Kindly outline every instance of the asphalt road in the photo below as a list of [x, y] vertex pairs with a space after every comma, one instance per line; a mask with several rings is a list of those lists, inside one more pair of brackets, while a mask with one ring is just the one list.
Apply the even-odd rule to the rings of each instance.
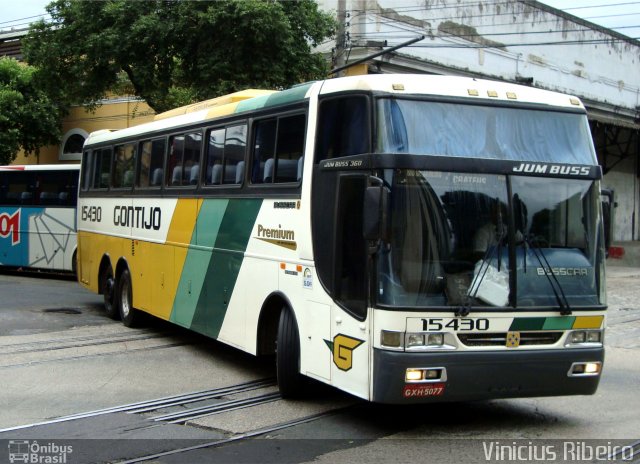
[[[326, 387], [312, 385], [304, 401], [285, 401], [277, 398], [272, 359], [259, 359], [168, 324], [156, 322], [143, 329], [130, 330], [102, 315], [100, 297], [87, 292], [72, 281], [0, 274], [0, 429], [14, 429], [0, 433], [0, 463], [15, 457], [28, 446], [31, 457], [42, 462], [64, 456], [65, 462], [123, 462], [145, 456], [157, 463], [189, 462], [278, 463], [466, 462], [513, 461], [595, 462], [596, 446], [608, 456], [618, 451], [631, 452], [625, 446], [640, 441], [640, 268], [609, 268], [607, 283], [610, 309], [605, 343], [607, 347], [605, 370], [598, 392], [594, 396], [507, 400], [406, 407], [371, 405]], [[129, 410], [99, 411], [85, 417], [55, 418], [129, 404]], [[214, 408], [215, 414], [209, 409], [199, 418], [195, 408]], [[163, 404], [148, 404], [149, 400], [163, 398]], [[167, 397], [182, 395], [168, 403]], [[633, 460], [640, 457], [636, 447]]]

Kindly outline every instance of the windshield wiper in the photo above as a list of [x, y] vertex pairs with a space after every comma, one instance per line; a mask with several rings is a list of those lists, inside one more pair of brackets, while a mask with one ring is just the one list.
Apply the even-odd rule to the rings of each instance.
[[[572, 311], [568, 300], [561, 285], [553, 271], [551, 266], [546, 257], [542, 249], [534, 245], [529, 236], [525, 235], [524, 240], [526, 247], [532, 250], [533, 254], [536, 258], [542, 268], [544, 274], [549, 282], [557, 302], [561, 310], [561, 315], [571, 315]], [[525, 274], [527, 257], [526, 248], [525, 249], [524, 257], [525, 267]]]

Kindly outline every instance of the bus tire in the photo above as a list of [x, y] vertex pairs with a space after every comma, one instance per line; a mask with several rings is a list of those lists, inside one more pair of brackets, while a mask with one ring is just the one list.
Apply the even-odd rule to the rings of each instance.
[[77, 277], [77, 250], [74, 250], [72, 257], [71, 264], [71, 268], [73, 275]]
[[277, 334], [276, 361], [277, 380], [280, 393], [283, 398], [297, 398], [301, 396], [304, 391], [304, 378], [300, 373], [300, 344], [299, 333], [295, 319], [291, 311], [286, 307], [281, 310]]
[[137, 327], [141, 325], [142, 321], [142, 315], [139, 310], [134, 308], [132, 302], [132, 286], [130, 274], [128, 269], [124, 269], [120, 275], [118, 282], [118, 290], [116, 294], [118, 310], [123, 324], [128, 327]]
[[101, 278], [102, 289], [105, 311], [107, 316], [115, 320], [119, 319], [120, 315], [116, 304], [115, 303], [115, 281], [113, 271], [111, 265], [107, 265]]

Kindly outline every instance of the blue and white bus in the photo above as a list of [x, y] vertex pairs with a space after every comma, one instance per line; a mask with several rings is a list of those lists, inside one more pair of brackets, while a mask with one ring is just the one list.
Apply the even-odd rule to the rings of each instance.
[[27, 165], [23, 166], [0, 166], [0, 266], [4, 268], [75, 272], [76, 264], [76, 212], [79, 165]]

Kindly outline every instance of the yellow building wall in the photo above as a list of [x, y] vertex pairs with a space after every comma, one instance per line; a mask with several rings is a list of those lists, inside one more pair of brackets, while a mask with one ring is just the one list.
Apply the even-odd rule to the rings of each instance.
[[[155, 113], [144, 101], [120, 98], [107, 101], [93, 113], [82, 107], [73, 107], [68, 115], [62, 122], [62, 136], [72, 130], [79, 129], [89, 133], [97, 130], [108, 129], [122, 129], [152, 121]], [[34, 154], [26, 155], [21, 151], [12, 164], [16, 165], [31, 164], [77, 164], [80, 160], [60, 160], [61, 149], [60, 145], [41, 147], [38, 155]]]

